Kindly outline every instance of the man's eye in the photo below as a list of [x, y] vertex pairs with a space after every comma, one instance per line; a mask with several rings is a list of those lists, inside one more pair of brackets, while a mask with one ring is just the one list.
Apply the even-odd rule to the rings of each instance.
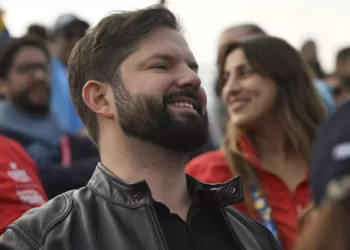
[[168, 68], [168, 66], [164, 64], [158, 64], [153, 67], [156, 69], [167, 70]]

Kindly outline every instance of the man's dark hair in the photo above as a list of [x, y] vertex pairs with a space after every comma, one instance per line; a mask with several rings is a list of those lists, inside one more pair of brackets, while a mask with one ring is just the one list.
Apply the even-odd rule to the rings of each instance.
[[27, 35], [31, 35], [36, 37], [41, 40], [46, 41], [48, 37], [47, 31], [45, 27], [41, 25], [37, 24], [33, 24], [29, 26], [27, 30]]
[[36, 38], [31, 36], [23, 36], [25, 37], [17, 38], [12, 38], [5, 42], [0, 48], [0, 78], [6, 78], [10, 69], [11, 69], [14, 58], [18, 52], [18, 51], [24, 47], [36, 47], [44, 52], [44, 53], [47, 57], [48, 61], [50, 56], [47, 48], [43, 42]]
[[124, 60], [131, 54], [137, 50], [138, 42], [154, 30], [164, 27], [166, 27], [180, 31], [179, 25], [174, 14], [167, 9], [159, 5], [155, 5], [148, 8], [142, 9], [135, 11], [124, 11], [111, 14], [103, 19], [80, 40], [72, 52], [68, 64], [68, 77], [72, 101], [82, 121], [86, 127], [93, 141], [98, 145], [98, 127], [96, 114], [87, 107], [82, 98], [82, 90], [86, 82], [90, 80], [96, 80], [110, 84], [114, 87], [119, 86], [118, 77], [119, 67]]
[[350, 47], [345, 47], [347, 48], [344, 48], [338, 51], [338, 52], [336, 56], [336, 62], [337, 66], [338, 64], [350, 59]]

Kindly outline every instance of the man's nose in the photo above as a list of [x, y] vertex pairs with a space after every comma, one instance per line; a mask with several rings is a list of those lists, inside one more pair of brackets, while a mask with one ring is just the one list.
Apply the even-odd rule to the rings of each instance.
[[178, 87], [181, 88], [191, 88], [197, 90], [200, 88], [201, 84], [201, 80], [197, 73], [192, 69], [188, 67], [187, 68], [182, 70], [180, 80], [178, 81], [177, 82]]
[[45, 71], [45, 70], [38, 68], [36, 69], [34, 69], [32, 73], [32, 76], [36, 79], [46, 79], [48, 76], [48, 72]]

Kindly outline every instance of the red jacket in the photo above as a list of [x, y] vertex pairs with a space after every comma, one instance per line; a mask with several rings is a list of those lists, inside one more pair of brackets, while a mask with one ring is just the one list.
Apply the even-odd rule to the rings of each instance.
[[0, 236], [8, 225], [21, 216], [23, 213], [32, 208], [40, 206], [47, 201], [47, 197], [41, 184], [40, 178], [35, 164], [23, 148], [16, 142], [0, 135]]
[[[308, 183], [309, 177], [306, 177], [304, 181], [298, 185], [296, 191], [293, 195], [288, 187], [284, 183], [284, 182], [275, 175], [261, 168], [257, 158], [249, 160], [255, 167], [267, 200], [271, 207], [272, 211], [272, 216], [276, 224], [283, 247], [284, 250], [293, 250], [297, 240], [298, 230], [297, 223], [298, 213], [306, 207], [307, 207], [311, 200], [309, 184]], [[217, 150], [203, 154], [189, 162], [186, 167], [186, 172], [191, 175], [200, 180], [209, 183], [219, 183], [227, 181], [234, 176], [229, 168], [228, 164], [225, 159], [223, 152], [221, 150]], [[234, 204], [235, 208], [248, 215], [249, 213], [245, 203]], [[246, 153], [249, 152], [251, 156], [255, 155], [254, 149], [250, 145], [246, 144], [243, 151]]]

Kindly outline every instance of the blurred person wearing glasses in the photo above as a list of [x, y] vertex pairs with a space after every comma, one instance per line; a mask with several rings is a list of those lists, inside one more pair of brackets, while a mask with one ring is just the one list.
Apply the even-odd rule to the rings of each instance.
[[85, 136], [75, 135], [66, 131], [59, 124], [56, 116], [50, 109], [51, 88], [50, 75], [50, 57], [47, 49], [43, 42], [33, 37], [27, 37], [9, 39], [0, 50], [0, 87], [5, 94], [5, 98], [0, 104], [0, 134], [11, 138], [19, 142], [26, 150], [35, 162], [39, 169], [45, 190], [50, 198], [55, 196], [65, 191], [85, 185], [91, 176], [99, 157], [97, 149], [91, 140]]
[[60, 16], [59, 16], [55, 23], [51, 33], [51, 48], [53, 55], [51, 62], [51, 75], [52, 81], [51, 104], [51, 109], [55, 112], [62, 127], [67, 131], [74, 133], [78, 133], [84, 131], [84, 127], [80, 119], [75, 110], [70, 98], [67, 76], [67, 65], [68, 59], [76, 43], [85, 35], [86, 31], [89, 27], [89, 24], [85, 21], [72, 14], [65, 14]]

